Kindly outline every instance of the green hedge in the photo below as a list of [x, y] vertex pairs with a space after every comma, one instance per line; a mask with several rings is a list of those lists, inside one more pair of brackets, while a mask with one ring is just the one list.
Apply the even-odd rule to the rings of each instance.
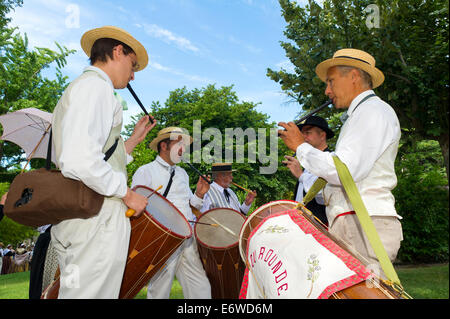
[[448, 184], [439, 147], [435, 142], [426, 141], [420, 143], [414, 148], [410, 147], [402, 154], [398, 154], [396, 166], [398, 184], [394, 191], [397, 211], [403, 217], [402, 222], [404, 239], [397, 258], [402, 262], [420, 262], [429, 263], [449, 261], [448, 247], [449, 241], [449, 197]]

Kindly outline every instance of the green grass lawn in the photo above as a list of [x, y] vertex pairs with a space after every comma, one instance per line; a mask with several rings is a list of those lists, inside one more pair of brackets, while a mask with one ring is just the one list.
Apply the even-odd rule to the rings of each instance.
[[[26, 272], [22, 272], [5, 275], [0, 275], [0, 299], [28, 299], [29, 281], [30, 276], [30, 272], [28, 271]], [[182, 287], [179, 283], [175, 277], [171, 290], [170, 299], [183, 299]], [[138, 294], [135, 298], [138, 299], [146, 299], [147, 287], [144, 287]]]
[[[449, 264], [443, 264], [441, 265], [403, 266], [397, 268], [398, 275], [406, 291], [415, 299], [449, 299]], [[29, 272], [23, 272], [0, 276], [0, 299], [28, 299], [29, 276]], [[170, 299], [183, 299], [182, 289], [178, 281], [175, 279], [172, 287]], [[146, 299], [146, 287], [136, 296], [136, 299]]]
[[398, 267], [397, 272], [403, 286], [408, 294], [417, 299], [449, 299], [449, 264], [444, 265], [423, 265], [419, 267], [415, 266], [410, 266]]

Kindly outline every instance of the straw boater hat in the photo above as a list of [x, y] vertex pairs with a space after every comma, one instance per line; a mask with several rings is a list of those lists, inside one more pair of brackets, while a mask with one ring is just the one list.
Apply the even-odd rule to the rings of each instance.
[[358, 68], [366, 72], [371, 76], [372, 80], [373, 88], [380, 86], [384, 80], [384, 74], [380, 70], [375, 67], [375, 59], [369, 54], [363, 51], [355, 49], [348, 48], [339, 50], [334, 53], [333, 58], [326, 60], [317, 65], [316, 70], [315, 70], [318, 77], [324, 82], [326, 82], [327, 74], [328, 69], [335, 66], [349, 66]]
[[233, 172], [237, 170], [233, 169], [232, 168], [232, 163], [214, 163], [213, 165], [212, 163], [211, 171], [208, 173], [226, 172]]
[[185, 133], [181, 128], [177, 127], [168, 127], [163, 129], [158, 132], [157, 137], [152, 140], [149, 145], [152, 150], [157, 151], [158, 151], [158, 145], [162, 140], [169, 139], [176, 140], [181, 135], [183, 140], [186, 145], [190, 145], [191, 144], [193, 140], [191, 136], [186, 134]]
[[103, 38], [111, 38], [122, 42], [129, 46], [133, 50], [136, 55], [137, 59], [137, 67], [135, 72], [139, 71], [143, 69], [147, 66], [148, 62], [148, 55], [146, 50], [143, 45], [127, 32], [120, 28], [113, 26], [104, 26], [104, 27], [93, 29], [88, 31], [84, 33], [81, 39], [81, 46], [84, 51], [89, 58], [91, 55], [91, 49], [94, 44], [96, 40]]

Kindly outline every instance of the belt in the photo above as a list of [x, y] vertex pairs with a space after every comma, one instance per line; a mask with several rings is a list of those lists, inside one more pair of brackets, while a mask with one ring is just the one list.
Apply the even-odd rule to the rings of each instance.
[[356, 214], [355, 211], [347, 211], [349, 212], [345, 212], [337, 215], [335, 218], [336, 219], [341, 216], [348, 215], [352, 215]]

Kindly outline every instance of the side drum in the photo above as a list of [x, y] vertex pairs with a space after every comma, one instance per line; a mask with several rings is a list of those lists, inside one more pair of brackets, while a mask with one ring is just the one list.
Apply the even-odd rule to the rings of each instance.
[[239, 232], [245, 220], [245, 216], [235, 210], [227, 208], [216, 208], [203, 213], [199, 218], [194, 228], [194, 232], [196, 239], [200, 256], [206, 273], [211, 285], [212, 299], [238, 299], [239, 293], [244, 273], [245, 267], [239, 255]]
[[185, 240], [192, 236], [192, 230], [188, 222], [182, 213], [168, 200], [152, 189], [144, 186], [137, 186], [133, 189], [138, 193], [144, 196], [149, 196], [147, 206], [145, 212], [138, 218], [130, 220], [131, 224], [131, 234], [127, 261], [122, 282], [119, 298], [134, 298], [139, 292], [162, 267], [167, 260]]

